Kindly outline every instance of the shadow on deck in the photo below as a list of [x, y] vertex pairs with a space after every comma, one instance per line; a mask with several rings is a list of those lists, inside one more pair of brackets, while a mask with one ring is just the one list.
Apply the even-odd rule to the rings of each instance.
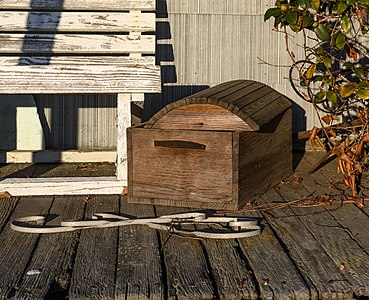
[[[126, 199], [117, 195], [84, 197], [79, 196], [37, 197], [14, 197], [0, 201], [0, 294], [0, 298], [31, 299], [145, 299], [210, 299], [214, 298], [227, 299], [308, 299], [357, 298], [369, 295], [369, 209], [348, 203], [347, 192], [343, 186], [328, 180], [337, 178], [335, 161], [326, 165], [312, 175], [307, 175], [307, 171], [320, 155], [304, 155], [299, 162], [295, 174], [248, 205], [240, 212], [230, 213], [263, 218], [264, 229], [261, 235], [251, 238], [235, 240], [202, 240], [172, 236], [144, 226], [133, 226], [47, 235], [34, 235], [15, 232], [10, 229], [9, 221], [18, 217], [30, 215], [49, 215], [51, 224], [59, 224], [61, 220], [88, 218], [96, 212], [122, 213], [140, 217], [157, 216], [186, 210], [177, 208], [127, 204]], [[88, 165], [84, 167], [73, 166], [52, 169], [50, 176], [77, 173], [97, 171], [109, 176], [109, 168]], [[252, 212], [258, 205], [280, 205], [284, 208]], [[14, 165], [0, 168], [1, 177], [12, 171]], [[46, 173], [29, 166], [30, 176]], [[364, 179], [362, 192], [365, 197], [369, 183]]]

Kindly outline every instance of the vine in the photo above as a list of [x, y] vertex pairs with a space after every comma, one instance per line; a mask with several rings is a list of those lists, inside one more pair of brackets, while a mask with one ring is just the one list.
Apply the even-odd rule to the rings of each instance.
[[[267, 10], [264, 16], [265, 21], [274, 18], [274, 29], [284, 34], [287, 53], [292, 62], [289, 74], [289, 80], [293, 89], [299, 97], [313, 105], [320, 121], [320, 128], [314, 127], [310, 133], [309, 139], [315, 151], [318, 147], [324, 147], [327, 151], [325, 158], [336, 154], [338, 163], [338, 171], [345, 175], [344, 183], [350, 188], [353, 197], [357, 197], [359, 190], [358, 186], [361, 175], [369, 169], [369, 110], [368, 106], [369, 94], [369, 54], [363, 40], [369, 31], [369, 0], [277, 0], [274, 7]], [[299, 46], [303, 49], [303, 57], [297, 58], [291, 49], [290, 40], [291, 35], [302, 35], [303, 44]]]

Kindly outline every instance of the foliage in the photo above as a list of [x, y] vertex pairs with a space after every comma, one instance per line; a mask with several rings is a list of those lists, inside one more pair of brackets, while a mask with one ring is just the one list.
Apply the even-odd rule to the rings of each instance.
[[[338, 170], [345, 174], [345, 182], [351, 189], [353, 197], [357, 196], [359, 179], [361, 174], [369, 169], [369, 110], [368, 106], [369, 94], [369, 55], [364, 45], [360, 42], [365, 34], [369, 33], [369, 0], [277, 0], [274, 7], [267, 10], [264, 16], [265, 21], [273, 18], [275, 30], [284, 33], [287, 52], [292, 61], [289, 79], [294, 90], [304, 100], [312, 103], [320, 117], [321, 123], [321, 128], [313, 128], [309, 138], [315, 150], [319, 145], [338, 157]], [[302, 46], [305, 57], [297, 59], [290, 47], [290, 37], [295, 34], [302, 35], [304, 41]], [[341, 124], [336, 124], [339, 120], [345, 122]], [[318, 136], [324, 136], [323, 142]]]

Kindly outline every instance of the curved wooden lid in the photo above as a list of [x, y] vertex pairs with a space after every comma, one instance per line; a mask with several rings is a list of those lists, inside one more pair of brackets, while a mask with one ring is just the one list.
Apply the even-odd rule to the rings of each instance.
[[237, 130], [256, 131], [280, 114], [287, 110], [291, 105], [290, 100], [286, 97], [263, 83], [247, 80], [236, 80], [220, 84], [169, 104], [162, 109], [147, 122], [145, 128], [180, 129], [217, 130]]

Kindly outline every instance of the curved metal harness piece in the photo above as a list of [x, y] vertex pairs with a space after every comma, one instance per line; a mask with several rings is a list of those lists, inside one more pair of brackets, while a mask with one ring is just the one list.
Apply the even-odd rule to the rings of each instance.
[[[41, 216], [32, 216], [15, 219], [11, 222], [11, 228], [16, 231], [28, 233], [56, 233], [67, 232], [84, 229], [106, 228], [130, 225], [146, 225], [151, 228], [168, 231], [175, 234], [198, 237], [201, 238], [224, 239], [244, 238], [254, 236], [260, 234], [261, 230], [257, 219], [238, 217], [209, 217], [204, 213], [193, 212], [186, 213], [167, 215], [156, 218], [146, 218], [132, 219], [114, 214], [102, 213], [95, 214], [92, 219], [88, 221], [62, 221], [60, 226], [45, 226], [41, 227], [40, 225], [45, 223], [45, 217]], [[222, 225], [222, 229], [208, 227], [204, 229], [188, 230], [182, 229], [177, 225], [195, 225], [197, 224], [217, 224]]]

